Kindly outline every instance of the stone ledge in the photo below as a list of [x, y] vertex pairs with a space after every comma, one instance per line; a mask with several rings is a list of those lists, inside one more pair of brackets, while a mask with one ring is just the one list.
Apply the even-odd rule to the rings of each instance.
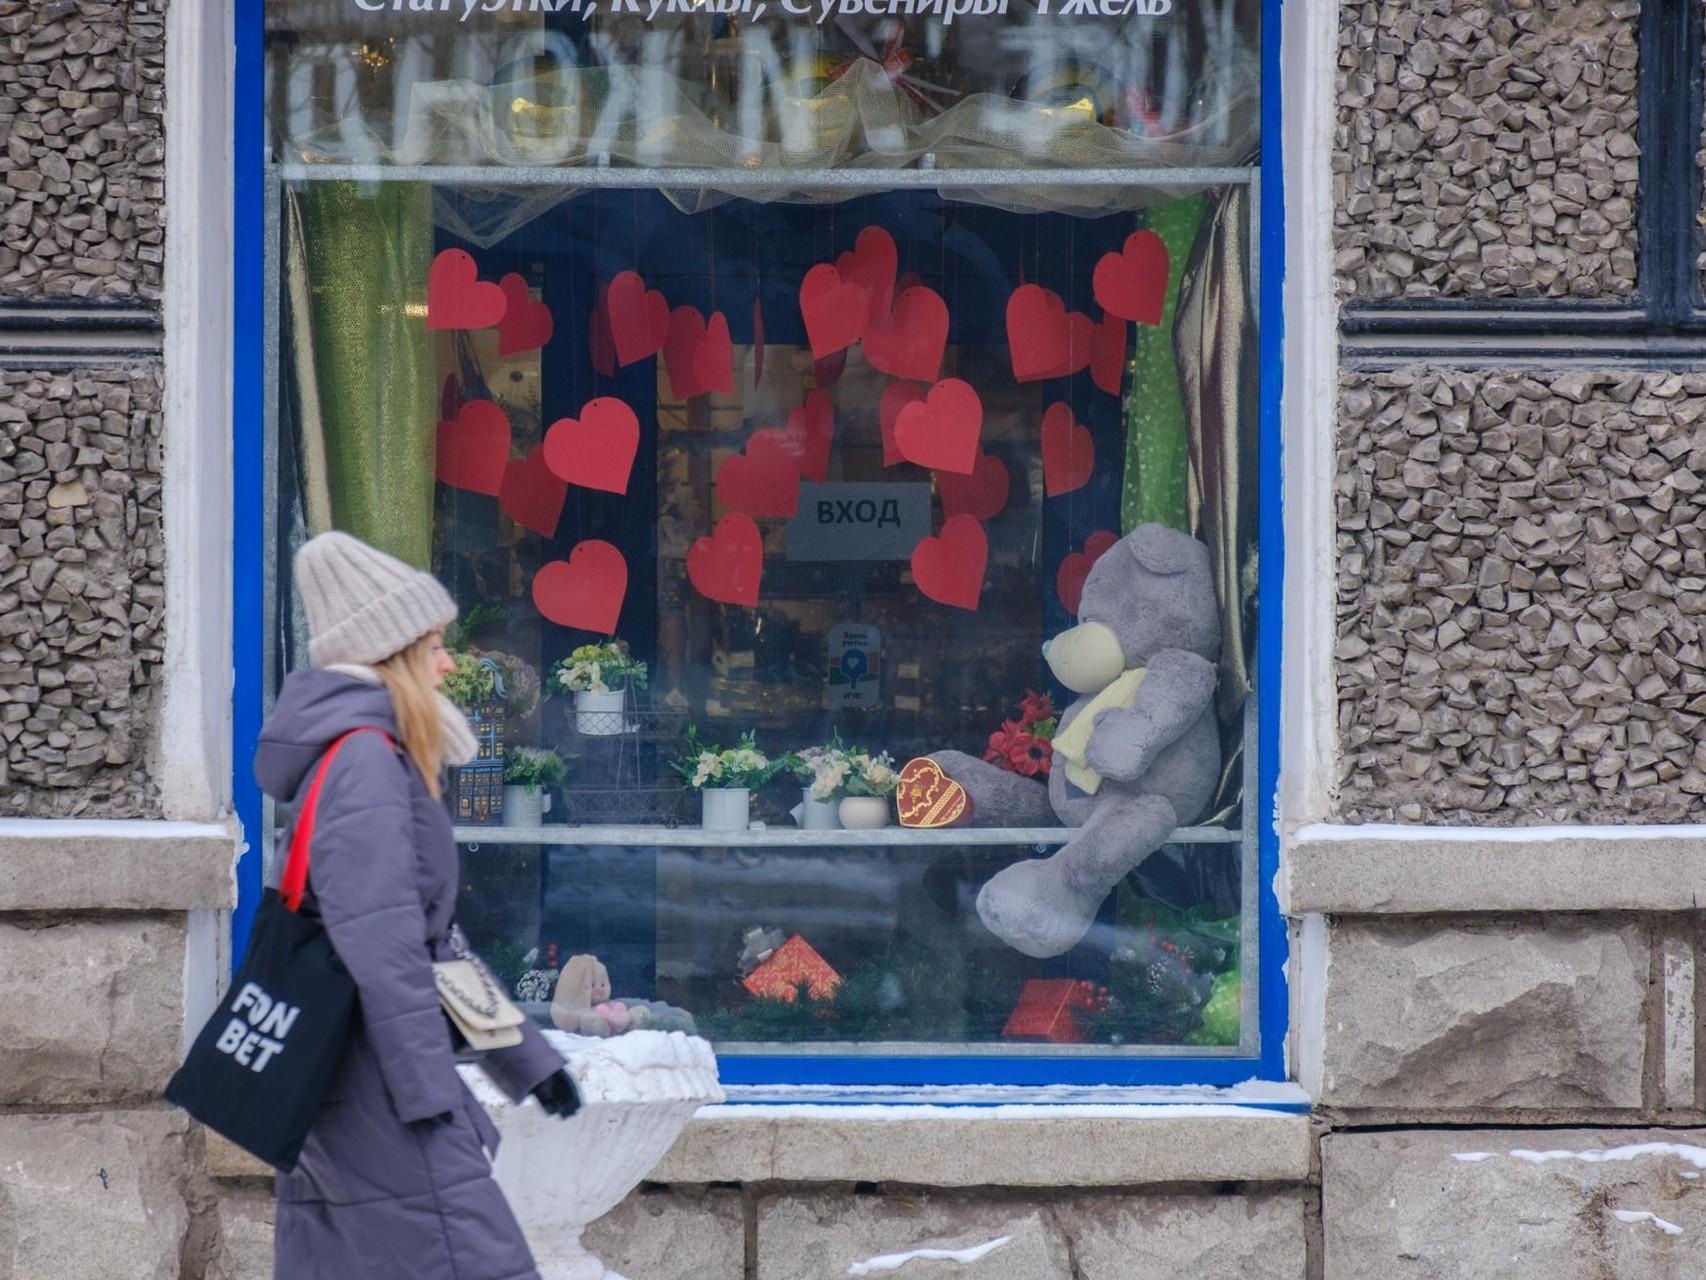
[[1495, 829], [1313, 825], [1302, 828], [1285, 842], [1278, 888], [1282, 910], [1292, 916], [1315, 914], [1358, 915], [1523, 912], [1692, 912], [1706, 902], [1706, 826], [1612, 828], [1550, 827]]
[[92, 910], [107, 911], [176, 911], [200, 909], [232, 909], [236, 904], [235, 864], [238, 839], [235, 824], [127, 820], [0, 819], [0, 912]]

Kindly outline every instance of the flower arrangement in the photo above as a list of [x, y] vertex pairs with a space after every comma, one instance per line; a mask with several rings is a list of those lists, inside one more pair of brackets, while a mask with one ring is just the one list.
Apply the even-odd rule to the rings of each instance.
[[605, 693], [629, 689], [645, 689], [649, 680], [648, 665], [631, 657], [625, 641], [579, 646], [553, 667], [549, 677], [549, 687], [559, 693]]
[[507, 753], [504, 770], [505, 785], [525, 787], [530, 792], [558, 787], [565, 781], [567, 774], [565, 762], [555, 751], [515, 746]]
[[837, 734], [828, 745], [810, 747], [789, 756], [785, 765], [807, 786], [811, 800], [828, 801], [854, 796], [886, 797], [896, 790], [899, 780], [892, 756], [885, 752], [872, 752], [860, 747], [843, 745]]
[[454, 653], [454, 668], [445, 678], [440, 687], [445, 696], [458, 705], [467, 708], [477, 706], [492, 698], [497, 686], [497, 673], [476, 654], [467, 651]]
[[744, 733], [733, 748], [704, 744], [699, 740], [697, 726], [689, 727], [687, 736], [688, 752], [671, 765], [693, 789], [720, 788], [755, 788], [767, 782], [784, 767], [786, 760], [771, 761], [756, 745], [752, 731]]
[[1029, 777], [1048, 776], [1052, 768], [1052, 738], [1058, 726], [1058, 719], [1050, 695], [1028, 691], [1018, 705], [1018, 718], [1005, 720], [1000, 729], [991, 735], [983, 757], [985, 761]]
[[542, 694], [540, 678], [533, 666], [518, 656], [507, 652], [474, 648], [468, 651], [473, 657], [496, 665], [498, 682], [505, 705], [506, 717], [513, 721], [525, 720], [538, 708]]

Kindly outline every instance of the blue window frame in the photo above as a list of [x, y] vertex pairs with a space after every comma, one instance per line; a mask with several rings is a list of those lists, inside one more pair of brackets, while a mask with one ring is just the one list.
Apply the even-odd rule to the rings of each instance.
[[[1253, 1078], [1283, 1080], [1287, 1003], [1284, 971], [1288, 937], [1272, 889], [1279, 862], [1273, 809], [1277, 790], [1281, 607], [1284, 567], [1281, 509], [1280, 426], [1284, 216], [1281, 171], [1279, 39], [1282, 0], [1262, 0], [1262, 151], [1257, 171], [1259, 319], [1260, 525], [1259, 600], [1256, 652], [1256, 840], [1259, 888], [1258, 1049], [1253, 1055], [1135, 1057], [934, 1055], [847, 1056], [806, 1054], [738, 1055], [723, 1059], [723, 1079], [736, 1085], [863, 1085], [1231, 1085]], [[240, 948], [261, 895], [267, 815], [249, 768], [266, 703], [271, 581], [266, 514], [272, 509], [266, 399], [272, 387], [268, 365], [269, 218], [277, 219], [268, 196], [263, 0], [238, 0], [236, 30], [233, 347], [234, 591], [233, 796], [247, 841], [238, 868], [239, 904], [233, 919], [234, 950]]]

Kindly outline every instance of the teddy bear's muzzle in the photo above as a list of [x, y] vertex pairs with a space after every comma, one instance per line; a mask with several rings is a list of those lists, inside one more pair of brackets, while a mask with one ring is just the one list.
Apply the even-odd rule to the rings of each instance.
[[1116, 634], [1108, 625], [1098, 622], [1086, 622], [1069, 629], [1043, 645], [1043, 655], [1056, 679], [1075, 693], [1094, 693], [1104, 688], [1126, 670], [1126, 659]]

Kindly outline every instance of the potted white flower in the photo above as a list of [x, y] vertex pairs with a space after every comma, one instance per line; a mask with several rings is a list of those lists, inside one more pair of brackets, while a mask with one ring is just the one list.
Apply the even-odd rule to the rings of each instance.
[[851, 747], [847, 752], [848, 768], [838, 808], [838, 816], [842, 827], [849, 830], [871, 830], [885, 827], [890, 823], [891, 798], [898, 786], [898, 775], [892, 758], [885, 752], [874, 753]]
[[899, 778], [890, 755], [843, 744], [837, 734], [828, 745], [811, 747], [789, 756], [786, 762], [803, 783], [803, 800], [793, 813], [803, 829], [822, 830], [845, 829], [856, 830], [886, 827], [889, 819], [889, 797], [896, 790]]
[[508, 827], [536, 827], [542, 824], [544, 814], [550, 811], [550, 789], [560, 786], [566, 778], [566, 765], [555, 751], [518, 747], [510, 750], [505, 759], [503, 824]]
[[574, 694], [577, 732], [587, 736], [611, 736], [623, 733], [626, 727], [625, 704], [627, 690], [647, 688], [648, 664], [631, 658], [625, 641], [579, 646], [552, 668], [549, 684], [553, 692]]
[[771, 762], [756, 746], [753, 733], [749, 731], [731, 748], [702, 744], [695, 726], [688, 730], [688, 752], [672, 766], [702, 798], [702, 829], [712, 831], [742, 832], [749, 827], [751, 790], [770, 780], [783, 767], [784, 761]]

